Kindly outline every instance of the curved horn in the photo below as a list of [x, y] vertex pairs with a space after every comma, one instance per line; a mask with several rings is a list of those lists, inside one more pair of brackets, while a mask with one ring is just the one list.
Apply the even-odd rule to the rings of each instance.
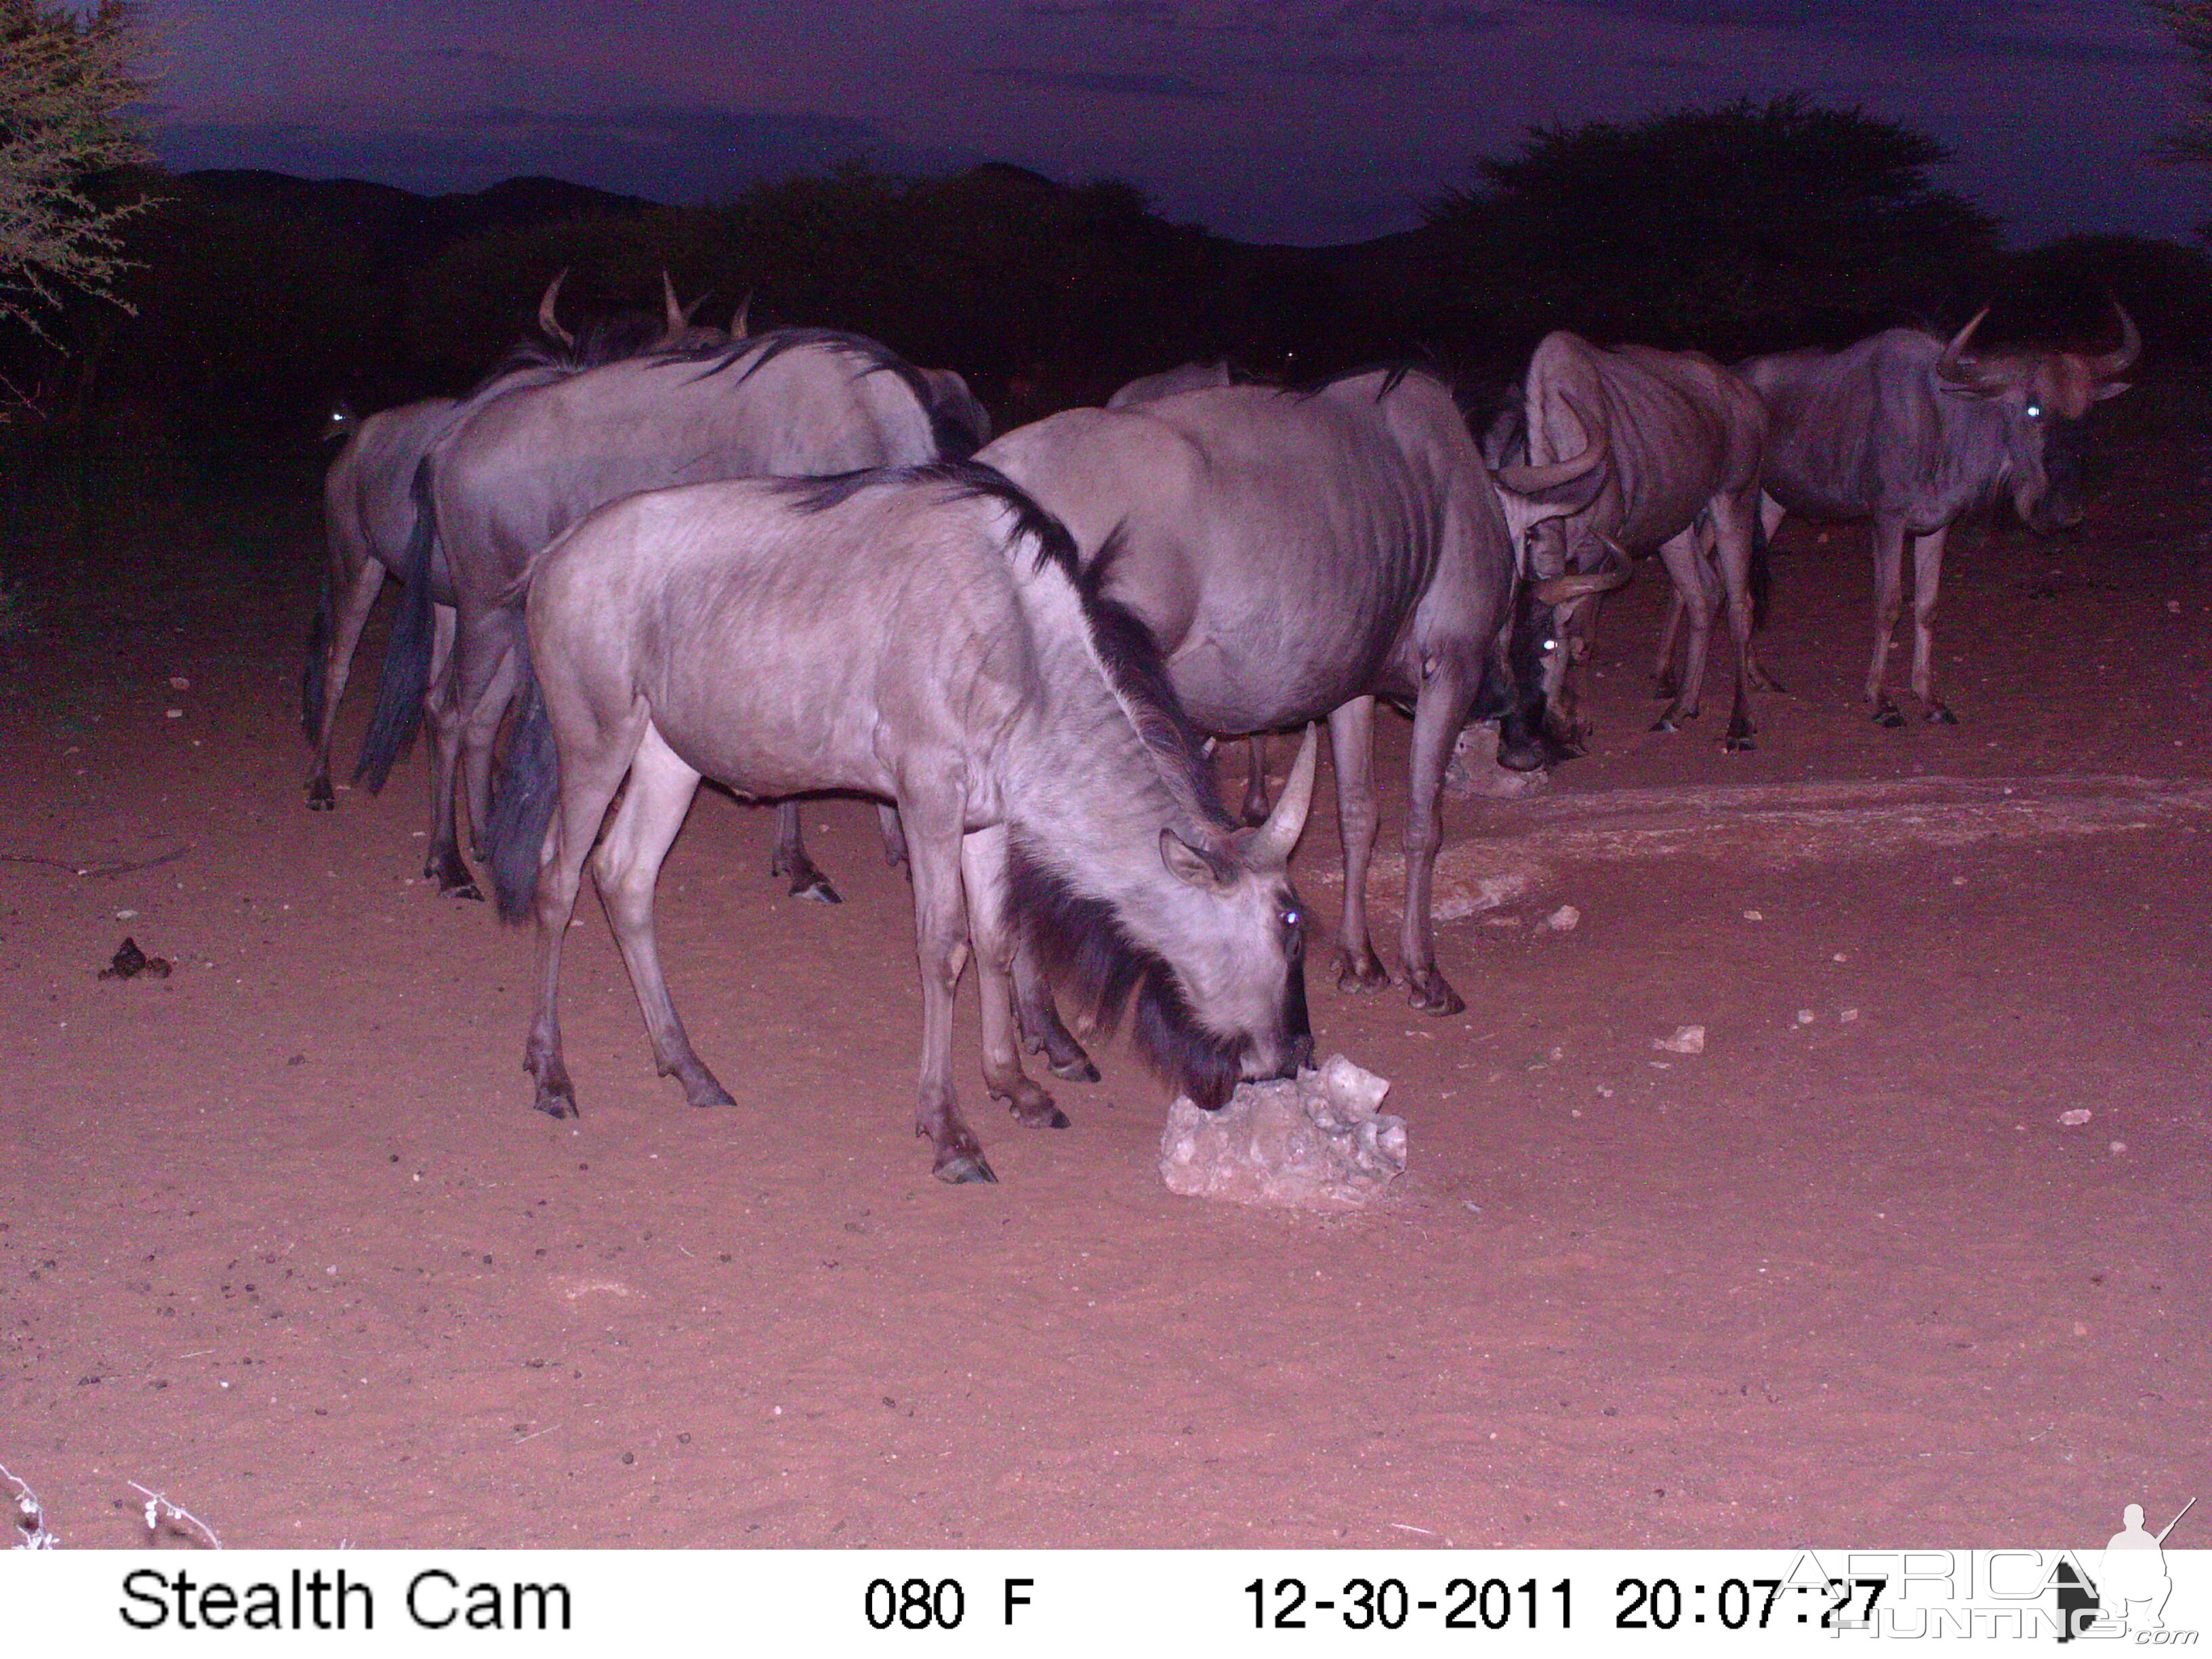
[[1616, 562], [1603, 571], [1569, 574], [1537, 582], [1530, 591], [1540, 603], [1555, 606], [1579, 598], [1612, 591], [1626, 585], [1632, 579], [1632, 568], [1624, 562]]
[[2092, 373], [2099, 378], [2106, 380], [2115, 378], [2130, 368], [2140, 355], [2142, 343], [2139, 332], [2130, 314], [2115, 297], [2108, 296], [2122, 328], [2122, 343], [2118, 349], [2111, 352], [2087, 356], [2084, 360]]
[[1602, 426], [1572, 399], [1565, 400], [1589, 440], [1582, 452], [1565, 460], [1541, 465], [1509, 465], [1497, 468], [1495, 476], [1500, 483], [1517, 495], [1533, 496], [1583, 477], [1603, 464], [1609, 450]]
[[749, 292], [739, 303], [733, 315], [729, 331], [732, 342], [748, 338], [750, 329], [750, 314], [754, 295]]
[[1985, 306], [1948, 342], [1936, 366], [1936, 373], [1940, 378], [1954, 384], [1979, 385], [1983, 378], [1977, 365], [1965, 356], [1966, 348], [1979, 325], [1988, 314], [1990, 307]]
[[568, 274], [568, 268], [564, 267], [550, 282], [542, 298], [538, 315], [538, 327], [548, 337], [563, 347], [574, 344], [574, 336], [558, 322], [556, 313], [557, 300]]
[[679, 303], [668, 271], [665, 267], [662, 272], [665, 313], [665, 327], [667, 333], [672, 336], [686, 327], [688, 318]]
[[1255, 832], [1250, 848], [1252, 861], [1258, 865], [1286, 863], [1302, 834], [1314, 796], [1318, 763], [1318, 726], [1309, 726], [1282, 794], [1266, 822]]

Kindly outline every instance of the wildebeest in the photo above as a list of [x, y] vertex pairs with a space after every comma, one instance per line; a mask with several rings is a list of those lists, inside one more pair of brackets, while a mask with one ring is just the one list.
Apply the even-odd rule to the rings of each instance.
[[1730, 750], [1752, 747], [1747, 690], [1759, 681], [1749, 654], [1752, 614], [1749, 578], [1765, 416], [1758, 397], [1736, 376], [1703, 354], [1628, 345], [1602, 350], [1569, 331], [1547, 334], [1533, 352], [1516, 403], [1490, 434], [1491, 458], [1547, 462], [1582, 452], [1601, 431], [1607, 460], [1595, 498], [1576, 512], [1539, 526], [1532, 537], [1531, 566], [1539, 578], [1579, 577], [1553, 611], [1543, 688], [1551, 735], [1570, 754], [1584, 742], [1575, 666], [1587, 650], [1601, 592], [1627, 580], [1621, 559], [1658, 550], [1685, 605], [1689, 626], [1682, 677], [1671, 685], [1671, 651], [1662, 651], [1661, 678], [1673, 701], [1653, 729], [1673, 730], [1698, 714], [1711, 623], [1725, 598], [1737, 655], [1735, 699], [1724, 743]]
[[1188, 363], [1133, 380], [1115, 391], [1105, 402], [1105, 409], [1117, 410], [1187, 392], [1229, 386], [1236, 382], [1234, 375], [1225, 359], [1206, 363]]
[[[1317, 744], [1310, 733], [1296, 778], [1266, 826], [1237, 829], [1219, 809], [1208, 766], [1144, 629], [1085, 577], [1068, 533], [995, 473], [967, 463], [817, 481], [749, 479], [635, 495], [592, 514], [541, 557], [528, 574], [527, 635], [536, 681], [503, 775], [489, 853], [501, 915], [537, 917], [541, 998], [526, 1052], [539, 1110], [574, 1115], [556, 1010], [562, 949], [587, 854], [642, 1009], [658, 1064], [698, 1107], [731, 1100], [691, 1048], [661, 975], [652, 916], [657, 873], [703, 775], [762, 797], [826, 788], [860, 791], [896, 803], [908, 837], [925, 1000], [917, 1133], [935, 1146], [934, 1173], [948, 1182], [996, 1179], [957, 1106], [951, 1052], [953, 1000], [972, 944], [981, 983], [986, 1085], [1025, 1123], [1065, 1125], [1049, 1095], [1022, 1075], [1008, 994], [1017, 927], [1109, 1024], [1133, 995], [1135, 1041], [1168, 1082], [1209, 1109], [1222, 1105], [1239, 1078], [1288, 1075], [1311, 1055], [1303, 981], [1304, 909], [1285, 872], [1311, 799]], [[594, 852], [603, 815], [627, 775], [623, 804]]]
[[1936, 694], [1933, 678], [1933, 624], [1948, 529], [1959, 517], [2001, 492], [2008, 493], [2022, 520], [2037, 531], [2069, 527], [2081, 516], [2069, 494], [2075, 426], [2094, 403], [2127, 390], [2121, 376], [2140, 354], [2140, 335], [2125, 310], [2114, 302], [2123, 336], [2119, 346], [2100, 355], [2025, 348], [1970, 350], [1986, 307], [1948, 342], [1914, 329], [1891, 329], [1835, 353], [1806, 350], [1753, 358], [1738, 369], [1766, 403], [1771, 426], [1765, 473], [1766, 532], [1771, 536], [1786, 512], [1841, 520], [1871, 519], [1875, 573], [1875, 641], [1864, 693], [1877, 721], [1893, 727], [1905, 723], [1885, 687], [1887, 658], [1900, 606], [1904, 541], [1912, 538], [1915, 565], [1911, 687], [1927, 720], [1954, 724], [1956, 718]]
[[[746, 476], [819, 476], [969, 453], [979, 435], [969, 423], [974, 399], [951, 393], [875, 342], [820, 329], [781, 329], [702, 352], [673, 352], [611, 364], [474, 408], [434, 446], [422, 467], [432, 523], [448, 565], [457, 610], [450, 715], [462, 751], [471, 822], [479, 842], [488, 817], [494, 741], [512, 692], [520, 615], [505, 603], [506, 592], [532, 556], [594, 507], [635, 491]], [[396, 627], [359, 774], [375, 788], [420, 719], [433, 658], [433, 629], [425, 594], [412, 594]], [[836, 900], [805, 852], [797, 805], [787, 801], [778, 810], [776, 868], [789, 875], [793, 892]], [[450, 810], [433, 834], [424, 871], [447, 892], [475, 896]], [[409, 545], [410, 572], [428, 556], [429, 534], [420, 529]]]
[[[1506, 470], [1494, 486], [1449, 386], [1420, 369], [1358, 371], [1303, 392], [1241, 386], [1183, 393], [1121, 410], [1073, 410], [1004, 435], [980, 454], [1070, 527], [1092, 577], [1146, 624], [1165, 656], [1176, 693], [1201, 729], [1224, 736], [1283, 729], [1327, 716], [1334, 747], [1346, 868], [1346, 899], [1336, 955], [1340, 985], [1374, 989], [1389, 981], [1368, 936], [1364, 889], [1378, 817], [1370, 758], [1376, 698], [1412, 707], [1414, 721], [1401, 954], [1413, 1004], [1431, 1013], [1457, 1012], [1464, 1006], [1435, 965], [1430, 899], [1441, 830], [1437, 799], [1455, 739], [1499, 653], [1500, 630], [1514, 596], [1519, 544], [1530, 525], [1572, 508], [1604, 458], [1601, 442], [1568, 462]], [[1024, 984], [1025, 1032], [1065, 1074], [1080, 1054]]]
[[[416, 524], [414, 477], [422, 457], [465, 411], [464, 399], [434, 397], [354, 420], [345, 412], [334, 416], [332, 434], [346, 440], [325, 476], [324, 495], [328, 567], [309, 636], [302, 686], [302, 722], [315, 757], [307, 787], [310, 810], [334, 809], [330, 769], [335, 711], [349, 680], [351, 658], [387, 573], [405, 574], [407, 542]], [[725, 340], [730, 336], [691, 322], [699, 302], [683, 307], [664, 274], [662, 317], [631, 313], [592, 321], [574, 332], [558, 320], [557, 305], [566, 271], [554, 276], [539, 303], [537, 325], [551, 349], [533, 341], [512, 349], [465, 400], [469, 405], [621, 357]], [[434, 640], [450, 640], [452, 598], [441, 551], [430, 548], [433, 592], [437, 602]], [[456, 754], [441, 751], [434, 763], [434, 825], [441, 799], [449, 805]]]

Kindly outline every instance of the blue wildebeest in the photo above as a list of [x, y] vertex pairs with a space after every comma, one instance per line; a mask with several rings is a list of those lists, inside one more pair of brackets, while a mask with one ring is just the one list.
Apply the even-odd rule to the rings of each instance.
[[1235, 383], [1235, 377], [1226, 361], [1218, 360], [1210, 363], [1189, 363], [1133, 380], [1110, 395], [1103, 406], [1109, 410], [1117, 410], [1187, 392], [1225, 387]]
[[[1210, 1109], [1222, 1105], [1239, 1079], [1286, 1076], [1311, 1056], [1303, 978], [1304, 909], [1285, 870], [1311, 801], [1317, 744], [1312, 733], [1273, 818], [1258, 829], [1232, 826], [1216, 800], [1211, 772], [1144, 628], [1085, 576], [1068, 533], [994, 471], [952, 462], [808, 482], [755, 478], [635, 495], [595, 512], [535, 562], [527, 576], [527, 638], [535, 686], [508, 753], [491, 830], [490, 862], [501, 915], [538, 921], [540, 1000], [526, 1051], [538, 1109], [560, 1118], [576, 1112], [556, 1016], [562, 948], [587, 856], [641, 1006], [660, 1073], [678, 1078], [692, 1105], [729, 1104], [730, 1097], [692, 1050], [665, 987], [653, 932], [656, 876], [703, 775], [759, 797], [823, 789], [860, 791], [896, 804], [908, 842], [925, 1006], [916, 1132], [935, 1146], [934, 1173], [947, 1182], [996, 1179], [957, 1105], [951, 1058], [953, 1000], [971, 947], [981, 981], [986, 1085], [1023, 1122], [1060, 1127], [1066, 1119], [1020, 1068], [1008, 989], [1018, 934], [1109, 1024], [1133, 998], [1135, 1042], [1170, 1084]], [[604, 814], [627, 775], [623, 803], [594, 851]]]
[[1536, 528], [1529, 560], [1538, 578], [1576, 578], [1550, 617], [1543, 686], [1550, 736], [1568, 753], [1578, 752], [1584, 739], [1575, 665], [1586, 654], [1601, 592], [1627, 580], [1623, 557], [1660, 552], [1690, 623], [1680, 682], [1673, 681], [1671, 617], [1658, 663], [1663, 691], [1673, 700], [1653, 729], [1672, 731], [1698, 714], [1711, 622], [1725, 599], [1737, 654], [1735, 699], [1723, 746], [1735, 750], [1753, 746], [1747, 691], [1765, 682], [1752, 662], [1750, 569], [1766, 416], [1757, 396], [1738, 377], [1706, 356], [1630, 345], [1603, 350], [1564, 330], [1547, 336], [1533, 352], [1517, 402], [1491, 430], [1487, 453], [1541, 463], [1582, 452], [1601, 428], [1607, 462], [1596, 495], [1584, 507]]
[[[1441, 833], [1437, 796], [1455, 739], [1501, 651], [1501, 629], [1514, 598], [1518, 550], [1529, 526], [1575, 507], [1604, 459], [1601, 443], [1554, 465], [1486, 470], [1449, 386], [1419, 369], [1356, 372], [1303, 392], [1246, 386], [1187, 392], [1121, 410], [1073, 410], [1006, 434], [981, 453], [1070, 528], [1095, 581], [1127, 605], [1158, 641], [1176, 692], [1200, 729], [1227, 736], [1278, 730], [1326, 717], [1331, 729], [1345, 854], [1346, 897], [1335, 961], [1340, 986], [1374, 989], [1389, 982], [1368, 934], [1364, 888], [1378, 822], [1370, 745], [1376, 698], [1411, 708], [1414, 720], [1401, 956], [1413, 1006], [1439, 1014], [1465, 1006], [1436, 968], [1430, 897]], [[1026, 973], [1021, 988], [1024, 1032], [1064, 1076], [1083, 1062]]]
[[[698, 352], [674, 352], [618, 362], [492, 401], [467, 413], [429, 452], [421, 474], [429, 507], [409, 546], [410, 568], [428, 558], [431, 525], [445, 554], [457, 608], [449, 717], [462, 753], [471, 824], [479, 842], [488, 817], [494, 740], [513, 692], [521, 615], [506, 603], [506, 591], [536, 552], [596, 507], [640, 490], [746, 476], [819, 476], [967, 454], [980, 435], [965, 422], [976, 408], [962, 382], [956, 394], [874, 342], [825, 330], [781, 329]], [[359, 773], [374, 788], [412, 732], [430, 683], [434, 635], [426, 593], [412, 595], [397, 625]], [[778, 808], [775, 869], [790, 876], [792, 892], [835, 902], [836, 895], [805, 854], [796, 802]], [[475, 886], [459, 852], [454, 812], [447, 809], [432, 835], [425, 870], [445, 892], [475, 897]]]
[[1893, 727], [1905, 723], [1885, 686], [1887, 659], [1900, 609], [1904, 542], [1912, 538], [1915, 566], [1911, 689], [1927, 720], [1954, 724], [1956, 718], [1936, 694], [1933, 675], [1933, 625], [1948, 530], [1957, 519], [2002, 491], [2026, 522], [2039, 532], [2069, 527], [2081, 517], [2069, 492], [2075, 425], [2094, 404], [2128, 389], [2121, 376], [2139, 356], [2140, 337], [2130, 316], [2115, 303], [2123, 337], [2118, 348], [2099, 354], [2018, 348], [1969, 349], [1986, 307], [1948, 342], [1916, 330], [1892, 329], [1835, 353], [1806, 350], [1753, 358], [1738, 368], [1765, 402], [1770, 419], [1763, 512], [1770, 537], [1788, 512], [1830, 520], [1871, 519], [1875, 574], [1875, 641], [1864, 692], [1877, 722]]
[[[540, 301], [537, 321], [548, 346], [531, 342], [512, 350], [465, 399], [433, 398], [379, 412], [356, 422], [347, 413], [334, 414], [331, 434], [346, 441], [325, 476], [324, 495], [328, 562], [325, 580], [310, 630], [302, 686], [303, 724], [315, 757], [307, 787], [308, 808], [325, 811], [335, 807], [330, 769], [335, 711], [347, 685], [353, 653], [387, 574], [405, 574], [407, 542], [416, 524], [414, 478], [422, 458], [471, 405], [603, 362], [644, 352], [726, 340], [730, 336], [691, 322], [698, 303], [682, 307], [664, 274], [664, 315], [657, 320], [640, 312], [594, 321], [575, 334], [559, 322], [556, 309], [566, 272], [555, 276]], [[441, 661], [452, 629], [452, 595], [441, 552], [430, 549], [433, 592], [437, 603], [433, 656]], [[456, 754], [442, 750], [434, 762], [433, 799], [450, 801]]]

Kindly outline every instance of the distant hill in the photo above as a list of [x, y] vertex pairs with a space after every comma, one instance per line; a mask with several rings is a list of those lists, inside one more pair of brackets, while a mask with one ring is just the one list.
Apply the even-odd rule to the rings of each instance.
[[234, 203], [295, 217], [325, 220], [349, 232], [379, 264], [408, 264], [432, 254], [448, 243], [489, 229], [525, 228], [589, 216], [630, 217], [656, 210], [662, 204], [550, 178], [514, 178], [473, 192], [423, 196], [394, 186], [353, 179], [312, 179], [258, 169], [204, 169], [179, 175], [197, 191], [216, 203]]

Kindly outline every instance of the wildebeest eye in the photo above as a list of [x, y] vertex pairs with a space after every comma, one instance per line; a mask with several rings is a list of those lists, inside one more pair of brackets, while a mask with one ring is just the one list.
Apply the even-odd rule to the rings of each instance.
[[2029, 403], [2026, 408], [2026, 413], [2031, 418], [2039, 418], [2042, 412], [2040, 405], [2033, 403]]
[[1286, 930], [1295, 932], [1303, 925], [1303, 913], [1294, 906], [1285, 906], [1279, 914], [1279, 921]]

